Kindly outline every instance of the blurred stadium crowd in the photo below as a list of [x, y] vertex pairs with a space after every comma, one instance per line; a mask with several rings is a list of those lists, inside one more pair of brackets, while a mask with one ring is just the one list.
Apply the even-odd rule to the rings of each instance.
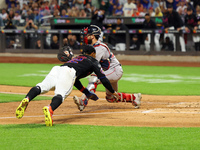
[[[96, 12], [100, 16], [112, 16], [121, 17], [119, 16], [128, 17], [145, 17], [146, 25], [144, 22], [143, 29], [155, 29], [159, 27], [152, 27], [153, 23], [149, 24], [149, 20], [152, 17], [163, 17], [163, 25], [158, 28], [164, 29], [183, 30], [187, 31], [195, 29], [200, 29], [200, 0], [5, 0], [7, 7], [2, 9], [0, 15], [0, 26], [7, 26], [12, 20], [12, 25], [17, 26], [25, 26], [26, 29], [28, 29], [30, 23], [34, 27], [32, 28], [37, 29], [40, 24], [44, 23], [48, 23], [49, 20], [44, 18], [61, 17], [93, 17]], [[174, 50], [175, 40], [173, 35], [169, 35], [164, 37], [161, 45], [159, 40], [158, 44], [158, 50], [162, 49], [167, 50]], [[137, 35], [132, 37], [130, 49], [137, 50], [140, 48], [140, 43], [139, 43]], [[192, 40], [195, 44], [195, 50], [200, 50], [200, 37], [192, 34]], [[185, 51], [185, 43], [186, 41], [184, 35], [180, 35], [179, 39], [181, 47], [181, 51]], [[149, 49], [150, 37], [148, 33], [144, 39], [145, 48], [148, 52]], [[156, 44], [156, 40], [161, 38], [159, 37], [161, 36], [155, 35], [155, 46]], [[97, 24], [102, 30], [102, 24]], [[182, 23], [178, 20], [174, 19], [181, 18]], [[125, 26], [122, 30], [126, 30]], [[169, 12], [171, 8], [172, 12]], [[118, 24], [121, 24], [120, 20]], [[117, 27], [121, 27], [120, 25]]]
[[173, 5], [173, 9], [175, 10], [183, 17], [186, 15], [188, 6], [192, 8], [193, 12], [199, 16], [200, 10], [200, 0], [92, 0], [34, 0], [5, 0], [7, 7], [1, 10], [0, 19], [0, 24], [1, 26], [5, 25], [8, 20], [13, 19], [13, 24], [19, 26], [19, 25], [23, 26], [30, 19], [34, 21], [34, 24], [38, 24], [44, 20], [41, 19], [45, 16], [62, 17], [91, 17], [92, 13], [97, 9], [101, 9], [106, 16], [123, 16], [127, 17], [144, 16], [148, 12], [152, 16], [157, 16], [162, 17], [165, 12], [169, 4]]

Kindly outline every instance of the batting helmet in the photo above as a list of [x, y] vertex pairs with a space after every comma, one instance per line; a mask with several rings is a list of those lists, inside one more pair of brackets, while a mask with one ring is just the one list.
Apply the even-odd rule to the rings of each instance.
[[73, 55], [72, 49], [68, 46], [63, 46], [61, 50], [60, 49], [57, 55], [57, 58], [62, 62], [66, 62], [72, 59]]

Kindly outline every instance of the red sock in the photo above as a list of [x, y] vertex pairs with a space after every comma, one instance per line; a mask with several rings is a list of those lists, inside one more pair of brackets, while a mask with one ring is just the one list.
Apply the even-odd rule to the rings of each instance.
[[51, 106], [49, 106], [49, 111], [51, 114], [52, 115], [53, 115], [53, 111]]
[[134, 101], [135, 99], [135, 98], [134, 94], [133, 94], [119, 93], [118, 94], [120, 98], [119, 98], [123, 103], [125, 99], [128, 103], [129, 101], [132, 102], [131, 99], [131, 95]]

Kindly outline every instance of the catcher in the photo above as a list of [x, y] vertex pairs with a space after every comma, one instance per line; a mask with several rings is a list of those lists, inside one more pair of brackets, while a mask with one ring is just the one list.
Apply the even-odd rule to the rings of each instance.
[[113, 94], [113, 95], [116, 99], [119, 97], [112, 87], [109, 81], [106, 77], [103, 71], [98, 62], [95, 58], [96, 56], [96, 52], [95, 50], [92, 46], [86, 45], [83, 50], [82, 55], [80, 55], [71, 59], [73, 54], [69, 47], [65, 47], [65, 52], [58, 55], [58, 59], [62, 61], [67, 61], [67, 62], [60, 66], [54, 66], [49, 73], [42, 82], [37, 84], [35, 87], [31, 88], [16, 110], [16, 116], [18, 119], [22, 118], [27, 107], [30, 101], [34, 99], [39, 94], [48, 92], [50, 89], [55, 88], [55, 92], [54, 90], [55, 95], [52, 99], [52, 100], [49, 106], [47, 106], [43, 107], [43, 111], [45, 116], [45, 122], [46, 126], [52, 126], [53, 124], [53, 120], [52, 116], [54, 111], [60, 106], [65, 99], [71, 93], [73, 86], [73, 85], [79, 90], [86, 95], [87, 99], [97, 100], [99, 98], [94, 93], [90, 91], [82, 85], [79, 79], [80, 79], [87, 76], [93, 72], [97, 75], [101, 82], [109, 92]]
[[[118, 82], [122, 76], [123, 74], [123, 70], [120, 63], [114, 55], [110, 50], [107, 45], [103, 43], [98, 40], [101, 33], [101, 29], [97, 26], [95, 25], [91, 25], [80, 32], [86, 35], [83, 41], [87, 44], [91, 45], [95, 48], [96, 52], [96, 58], [100, 63], [102, 67], [104, 70], [106, 76], [111, 83], [111, 84], [115, 91], [118, 91]], [[109, 89], [106, 89], [106, 100], [111, 103], [116, 102], [128, 102], [132, 103], [135, 107], [135, 108], [139, 108], [141, 103], [141, 93], [133, 94], [122, 93], [118, 93], [119, 97], [119, 99], [115, 99], [115, 98], [112, 93], [110, 93]], [[101, 83], [97, 76], [93, 73], [89, 79], [89, 83], [87, 87], [89, 91], [95, 92], [97, 87], [97, 85]], [[76, 96], [74, 96], [74, 101], [80, 111], [81, 111], [87, 106], [88, 102], [88, 98], [83, 94], [81, 98], [80, 99]]]

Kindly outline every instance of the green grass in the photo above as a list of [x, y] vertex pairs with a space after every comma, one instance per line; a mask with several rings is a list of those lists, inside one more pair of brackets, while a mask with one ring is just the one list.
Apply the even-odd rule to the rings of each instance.
[[[47, 127], [43, 124], [22, 124], [20, 125], [0, 125], [0, 149], [5, 150], [25, 149], [32, 150], [50, 149], [61, 150], [69, 149], [70, 150], [131, 150], [135, 149], [140, 150], [199, 150], [200, 144], [200, 128], [161, 128], [139, 127], [121, 127], [99, 126], [80, 125], [56, 124], [52, 127]], [[123, 77], [119, 82], [119, 91], [134, 93], [132, 92], [140, 92], [144, 94], [169, 95], [199, 95], [200, 86], [200, 69], [196, 67], [167, 67], [145, 66], [123, 66], [124, 73]], [[27, 86], [31, 87], [42, 81], [53, 66], [55, 64], [18, 64], [0, 63], [0, 84], [6, 85]], [[0, 102], [20, 101], [26, 95], [6, 94], [0, 94]], [[49, 97], [45, 97], [41, 96], [36, 98], [36, 100], [52, 99]], [[81, 81], [86, 87], [88, 82], [86, 78]], [[99, 91], [105, 91], [102, 85], [97, 87]]]
[[[0, 103], [14, 102], [21, 101], [25, 96], [25, 95], [11, 94], [6, 94], [0, 93]], [[38, 97], [34, 98], [34, 100], [49, 100], [53, 98], [49, 97], [41, 96], [36, 96]]]
[[[119, 82], [119, 91], [121, 92], [134, 93], [139, 92], [143, 94], [162, 95], [200, 95], [199, 91], [200, 89], [200, 69], [197, 67], [171, 67], [149, 66], [123, 66], [124, 73], [122, 78]], [[54, 65], [55, 64], [18, 64], [0, 63], [0, 84], [6, 85], [29, 86], [31, 87], [42, 81]], [[86, 79], [82, 79], [82, 83], [87, 87], [88, 80]], [[105, 91], [104, 87], [101, 85], [96, 89], [100, 91]]]
[[21, 149], [19, 150], [27, 149], [32, 150], [49, 149], [53, 149], [64, 150], [64, 149], [75, 150], [131, 150], [135, 149], [140, 150], [156, 150], [154, 149], [163, 150], [198, 150], [200, 145], [200, 128], [161, 128], [139, 127], [117, 127], [105, 126], [73, 125], [64, 124], [56, 125], [53, 127], [46, 127], [40, 124], [29, 124], [27, 125], [0, 125], [1, 149], [5, 150], [16, 149]]

